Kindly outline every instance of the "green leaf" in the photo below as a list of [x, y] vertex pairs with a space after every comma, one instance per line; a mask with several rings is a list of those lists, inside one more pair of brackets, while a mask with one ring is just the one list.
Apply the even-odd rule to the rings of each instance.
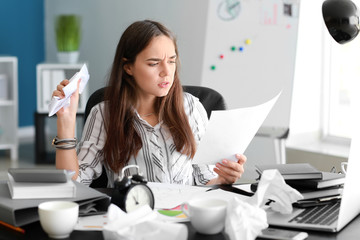
[[79, 16], [77, 15], [59, 15], [58, 17], [57, 15], [55, 22], [56, 44], [58, 51], [66, 52], [73, 51], [78, 51], [79, 49], [80, 42], [81, 36], [81, 20]]

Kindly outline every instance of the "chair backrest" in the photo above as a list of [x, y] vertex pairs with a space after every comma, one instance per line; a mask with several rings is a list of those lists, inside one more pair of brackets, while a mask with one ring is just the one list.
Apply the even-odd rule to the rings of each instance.
[[[208, 118], [210, 118], [211, 112], [213, 110], [226, 110], [226, 105], [224, 99], [220, 93], [210, 88], [200, 86], [196, 86], [184, 85], [183, 88], [184, 91], [189, 93], [198, 98], [203, 105], [207, 112]], [[92, 93], [87, 102], [85, 110], [84, 120], [85, 122], [92, 108], [97, 104], [103, 101], [106, 87], [104, 87], [99, 89]], [[100, 177], [96, 179], [95, 178], [89, 187], [96, 188], [106, 188], [108, 180], [106, 174], [104, 167], [103, 166], [103, 171]]]
[[198, 98], [203, 105], [207, 112], [208, 118], [210, 118], [211, 112], [214, 110], [225, 110], [226, 108], [225, 100], [221, 94], [213, 89], [201, 86], [196, 86], [184, 85], [183, 88], [184, 91], [189, 93]]
[[90, 113], [91, 109], [96, 105], [104, 100], [104, 96], [106, 87], [104, 87], [97, 90], [93, 93], [91, 95], [88, 100], [86, 104], [84, 118], [84, 122], [86, 122], [87, 118]]

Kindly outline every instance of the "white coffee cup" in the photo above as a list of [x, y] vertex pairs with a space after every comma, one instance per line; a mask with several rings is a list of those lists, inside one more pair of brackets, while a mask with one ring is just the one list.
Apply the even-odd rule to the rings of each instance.
[[50, 238], [67, 238], [73, 230], [77, 222], [78, 218], [79, 210], [79, 206], [77, 203], [69, 201], [50, 201], [41, 203], [38, 207], [38, 211], [40, 219], [40, 223], [44, 231], [48, 234]]
[[203, 199], [197, 198], [199, 199], [193, 199], [185, 203], [181, 206], [183, 212], [186, 216], [190, 218], [191, 223], [197, 232], [204, 234], [216, 234], [220, 232], [224, 229], [225, 220], [227, 204], [227, 201], [219, 199], [211, 198]]

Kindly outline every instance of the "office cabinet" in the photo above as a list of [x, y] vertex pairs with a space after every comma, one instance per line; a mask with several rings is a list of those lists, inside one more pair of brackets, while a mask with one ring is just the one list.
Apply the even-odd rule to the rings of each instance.
[[[34, 116], [35, 128], [35, 160], [36, 164], [55, 164], [55, 149], [52, 145], [52, 139], [56, 136], [57, 130], [57, 126], [56, 124], [57, 118], [56, 114], [51, 117], [48, 117], [48, 113], [41, 113], [35, 112]], [[84, 113], [77, 113], [76, 125], [75, 134], [78, 140], [80, 140], [82, 134], [84, 123]]]
[[[51, 100], [53, 91], [55, 90], [57, 85], [64, 79], [70, 79], [74, 74], [80, 70], [84, 63], [69, 64], [47, 63], [42, 63], [37, 65], [37, 113], [48, 113], [48, 106]], [[83, 92], [80, 96], [78, 109], [78, 113], [84, 113], [87, 99], [88, 99], [88, 91], [86, 86]]]
[[18, 62], [17, 57], [9, 56], [0, 56], [0, 150], [10, 150], [10, 156], [11, 160], [18, 160], [18, 138], [17, 134], [18, 124]]

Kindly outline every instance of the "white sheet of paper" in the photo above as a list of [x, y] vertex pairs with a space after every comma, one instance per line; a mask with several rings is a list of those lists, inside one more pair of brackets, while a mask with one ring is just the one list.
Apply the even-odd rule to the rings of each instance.
[[207, 164], [211, 165], [221, 161], [223, 159], [227, 159], [237, 161], [235, 157], [235, 153], [244, 153], [246, 149], [278, 99], [281, 93], [281, 92], [268, 102], [253, 107], [241, 108], [229, 110], [221, 110], [212, 112], [206, 132], [200, 142], [196, 153], [193, 160], [193, 164]]
[[171, 208], [175, 207], [187, 201], [198, 194], [205, 192], [209, 188], [187, 185], [175, 184], [171, 184], [152, 182], [148, 182], [147, 184], [151, 189], [154, 195], [155, 201], [155, 209]]
[[[210, 192], [210, 187], [204, 186], [195, 186], [189, 185], [175, 184], [152, 182], [148, 182], [147, 184], [153, 192], [155, 200], [155, 209], [170, 209], [178, 206], [194, 198], [217, 198], [222, 199], [228, 201], [235, 196], [246, 199], [248, 197], [237, 194], [229, 191], [225, 191], [220, 189], [212, 189]], [[246, 190], [250, 189], [250, 183], [249, 186]], [[237, 188], [243, 189], [241, 186]]]
[[49, 117], [53, 115], [63, 107], [67, 107], [70, 103], [70, 98], [77, 88], [77, 83], [80, 78], [81, 78], [81, 80], [79, 88], [80, 95], [83, 91], [90, 77], [88, 71], [86, 64], [84, 64], [80, 70], [79, 72], [75, 73], [73, 77], [70, 79], [70, 83], [66, 86], [63, 89], [65, 96], [62, 100], [58, 97], [52, 97], [51, 101], [49, 105]]
[[108, 223], [107, 212], [106, 214], [89, 216], [80, 217], [79, 216], [78, 221], [74, 229], [74, 230], [89, 231], [102, 231], [104, 226]]

